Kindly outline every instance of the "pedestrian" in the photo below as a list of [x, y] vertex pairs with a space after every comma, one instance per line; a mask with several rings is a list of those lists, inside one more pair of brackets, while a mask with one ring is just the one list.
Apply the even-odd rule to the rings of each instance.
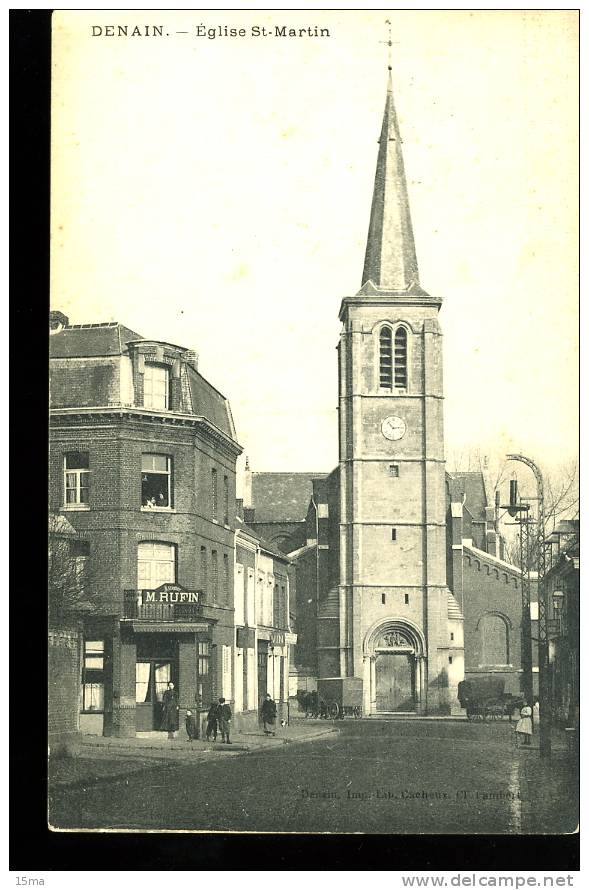
[[198, 738], [198, 734], [197, 717], [189, 710], [187, 710], [186, 715], [186, 719], [185, 726], [188, 737], [188, 740], [192, 742], [193, 740]]
[[533, 726], [536, 727], [539, 725], [540, 719], [540, 705], [539, 700], [537, 697], [534, 701], [533, 710]]
[[264, 730], [264, 734], [275, 736], [275, 724], [277, 712], [276, 704], [268, 692], [262, 705], [261, 712]]
[[169, 682], [162, 696], [162, 704], [163, 708], [162, 715], [162, 728], [168, 732], [168, 739], [175, 740], [179, 724], [179, 712], [178, 697], [173, 682]]
[[224, 698], [219, 698], [218, 717], [219, 730], [220, 730], [222, 738], [222, 742], [229, 744], [232, 744], [229, 737], [230, 733], [230, 723], [232, 715], [231, 708]]
[[212, 735], [215, 742], [217, 738], [218, 718], [218, 714], [219, 706], [217, 702], [213, 702], [210, 707], [207, 716], [206, 738], [209, 742]]
[[532, 726], [532, 709], [526, 700], [520, 711], [520, 718], [517, 723], [515, 728], [516, 736], [516, 741], [520, 741], [523, 746], [531, 746]]

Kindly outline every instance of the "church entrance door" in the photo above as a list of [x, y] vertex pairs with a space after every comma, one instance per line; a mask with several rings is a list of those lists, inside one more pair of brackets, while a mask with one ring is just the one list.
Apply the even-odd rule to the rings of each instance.
[[415, 680], [415, 659], [413, 654], [381, 652], [376, 655], [375, 669], [376, 693], [376, 712], [400, 712], [415, 711], [416, 707]]

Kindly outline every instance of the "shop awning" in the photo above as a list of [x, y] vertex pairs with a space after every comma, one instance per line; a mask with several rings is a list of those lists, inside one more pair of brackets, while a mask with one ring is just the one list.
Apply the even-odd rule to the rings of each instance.
[[163, 634], [208, 632], [211, 628], [210, 623], [204, 623], [188, 622], [184, 623], [176, 622], [162, 622], [131, 620], [120, 622], [127, 626], [131, 626], [134, 632], [139, 633], [163, 633]]

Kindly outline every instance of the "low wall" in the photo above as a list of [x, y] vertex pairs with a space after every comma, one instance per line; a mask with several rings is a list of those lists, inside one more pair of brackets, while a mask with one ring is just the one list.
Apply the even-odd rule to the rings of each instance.
[[48, 635], [48, 742], [49, 750], [52, 755], [68, 752], [75, 748], [79, 742], [79, 705], [81, 674], [81, 655], [82, 635], [79, 626], [70, 626], [50, 629]]

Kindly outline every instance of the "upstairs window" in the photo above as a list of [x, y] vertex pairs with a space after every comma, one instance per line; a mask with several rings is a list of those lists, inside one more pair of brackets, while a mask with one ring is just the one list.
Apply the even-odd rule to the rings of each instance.
[[200, 584], [202, 591], [206, 594], [208, 583], [208, 575], [207, 554], [206, 547], [201, 546], [200, 551]]
[[224, 476], [223, 493], [224, 526], [229, 525], [229, 481], [227, 476]]
[[138, 588], [144, 590], [154, 590], [166, 583], [176, 583], [176, 549], [174, 545], [156, 542], [143, 542], [138, 545]]
[[64, 463], [64, 501], [65, 505], [89, 505], [89, 452], [70, 452], [65, 454]]
[[394, 386], [400, 388], [407, 388], [407, 333], [404, 327], [399, 327], [395, 333], [394, 342]]
[[211, 587], [213, 599], [213, 602], [218, 602], [219, 589], [218, 578], [218, 554], [216, 550], [211, 550]]
[[280, 614], [280, 597], [279, 588], [278, 584], [275, 583], [273, 593], [273, 627], [281, 627]]
[[211, 507], [212, 517], [214, 520], [218, 520], [218, 502], [217, 479], [217, 471], [213, 468], [211, 472]]
[[223, 556], [223, 591], [224, 603], [229, 606], [230, 596], [230, 583], [229, 556], [225, 553]]
[[380, 330], [379, 345], [379, 382], [380, 388], [391, 389], [393, 385], [392, 352], [392, 332], [390, 328], [385, 326]]
[[141, 471], [141, 505], [147, 509], [163, 509], [172, 507], [172, 461], [170, 457], [158, 454], [142, 454]]
[[69, 547], [70, 557], [74, 574], [75, 581], [83, 585], [85, 578], [85, 574], [87, 570], [88, 559], [90, 554], [90, 542], [75, 540], [70, 542]]
[[146, 363], [144, 373], [144, 407], [159, 410], [167, 410], [169, 407], [169, 369], [165, 366], [156, 364]]

